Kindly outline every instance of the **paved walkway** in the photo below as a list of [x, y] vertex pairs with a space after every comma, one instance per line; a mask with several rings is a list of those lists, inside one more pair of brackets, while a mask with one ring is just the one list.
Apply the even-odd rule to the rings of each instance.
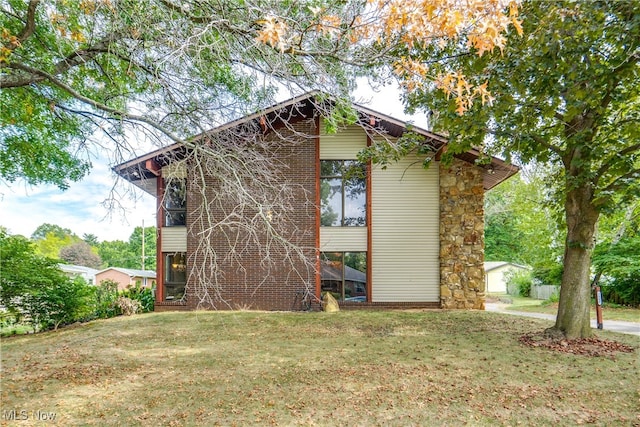
[[[636, 322], [632, 322], [608, 320], [604, 317], [603, 322], [603, 330], [611, 331], [640, 336], [640, 323]], [[486, 303], [485, 306], [486, 311], [490, 311], [522, 316], [530, 317], [555, 321], [556, 316], [551, 314], [505, 310], [506, 305], [497, 303]], [[597, 328], [597, 322], [595, 319], [591, 319], [591, 324], [592, 328]]]

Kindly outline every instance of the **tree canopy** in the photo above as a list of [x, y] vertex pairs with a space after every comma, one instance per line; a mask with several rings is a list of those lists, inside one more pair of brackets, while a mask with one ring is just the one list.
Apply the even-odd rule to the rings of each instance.
[[[0, 64], [0, 121], [0, 177], [10, 182], [21, 178], [32, 184], [52, 183], [64, 188], [85, 175], [90, 167], [91, 152], [99, 147], [111, 148], [117, 161], [130, 157], [138, 144], [128, 144], [127, 136], [152, 143], [179, 142], [273, 100], [277, 87], [296, 92], [313, 88], [346, 98], [357, 76], [388, 72], [393, 66], [398, 74], [404, 71], [412, 78], [429, 79], [428, 65], [413, 58], [399, 58], [393, 53], [397, 45], [429, 45], [437, 47], [465, 41], [480, 53], [505, 44], [504, 30], [511, 24], [519, 28], [516, 3], [500, 0], [458, 2], [450, 0], [303, 2], [285, 1], [279, 2], [247, 1], [240, 2], [149, 0], [69, 0], [65, 1], [7, 0], [1, 5]], [[438, 61], [437, 55], [426, 62]]]
[[[546, 2], [529, 1], [522, 4], [523, 36], [511, 33], [504, 48], [480, 57], [463, 49], [454, 49], [447, 67], [489, 82], [493, 96], [467, 106], [467, 114], [461, 120], [459, 106], [449, 98], [454, 92], [437, 92], [428, 88], [415, 90], [409, 98], [410, 106], [431, 109], [438, 115], [440, 128], [451, 132], [451, 151], [474, 145], [490, 152], [501, 152], [512, 158], [525, 162], [532, 160], [555, 165], [553, 189], [566, 226], [564, 269], [556, 329], [570, 338], [590, 335], [589, 316], [590, 286], [590, 258], [594, 243], [596, 224], [601, 213], [637, 198], [640, 193], [640, 145], [638, 138], [640, 115], [640, 11], [634, 1]], [[429, 50], [422, 50], [421, 55], [430, 56]]]

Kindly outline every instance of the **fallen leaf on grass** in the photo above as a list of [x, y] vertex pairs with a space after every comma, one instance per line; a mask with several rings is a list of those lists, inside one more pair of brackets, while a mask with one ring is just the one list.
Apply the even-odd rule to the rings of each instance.
[[548, 337], [538, 333], [530, 333], [520, 336], [519, 341], [523, 344], [532, 347], [543, 347], [555, 351], [593, 357], [612, 357], [617, 353], [632, 353], [636, 350], [634, 347], [614, 341], [605, 340], [598, 338], [586, 338], [570, 340], [561, 339], [561, 340]]

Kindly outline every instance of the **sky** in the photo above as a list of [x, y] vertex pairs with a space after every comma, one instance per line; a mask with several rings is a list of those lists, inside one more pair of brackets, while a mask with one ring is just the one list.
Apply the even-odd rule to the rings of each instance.
[[[115, 182], [115, 176], [111, 171], [107, 159], [101, 157], [92, 160], [93, 166], [90, 174], [78, 182], [72, 182], [69, 189], [62, 191], [52, 185], [29, 186], [21, 182], [9, 183], [0, 181], [0, 226], [6, 227], [11, 234], [18, 234], [28, 237], [42, 224], [47, 223], [67, 228], [80, 237], [86, 234], [94, 234], [100, 241], [127, 240], [136, 226], [151, 226], [156, 224], [155, 213], [155, 202], [153, 197], [130, 185], [118, 186], [118, 193], [116, 197], [121, 207], [117, 209], [109, 209], [102, 203], [111, 197], [111, 192]], [[405, 114], [398, 96], [397, 88], [387, 87], [377, 94], [366, 88], [362, 88], [354, 94], [360, 105], [402, 120], [412, 121], [417, 126], [426, 127], [424, 116], [409, 116]]]

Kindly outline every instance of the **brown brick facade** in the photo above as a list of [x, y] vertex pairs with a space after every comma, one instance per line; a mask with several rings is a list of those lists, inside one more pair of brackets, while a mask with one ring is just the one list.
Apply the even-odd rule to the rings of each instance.
[[[283, 179], [298, 186], [293, 209], [284, 221], [276, 211], [273, 219], [275, 227], [280, 227], [287, 239], [301, 247], [310, 263], [306, 263], [297, 258], [293, 261], [285, 259], [285, 252], [275, 244], [270, 250], [270, 257], [274, 262], [266, 266], [261, 248], [243, 245], [249, 238], [240, 231], [229, 228], [214, 234], [206, 241], [201, 241], [202, 227], [198, 219], [197, 207], [202, 206], [203, 196], [190, 187], [187, 202], [187, 255], [187, 278], [186, 301], [189, 309], [209, 309], [296, 310], [301, 308], [300, 297], [295, 294], [306, 287], [315, 288], [315, 278], [314, 261], [316, 257], [316, 208], [314, 203], [316, 187], [316, 145], [313, 136], [317, 131], [314, 119], [306, 119], [269, 133], [263, 137], [281, 141], [277, 159], [283, 163], [281, 170]], [[222, 260], [231, 252], [229, 240], [240, 243], [241, 250], [234, 261]], [[217, 270], [212, 272], [210, 255], [201, 249], [207, 245], [213, 249], [217, 257]], [[220, 183], [210, 177], [206, 177], [206, 191], [210, 194], [220, 188]], [[214, 217], [223, 213], [225, 206], [213, 206], [211, 211]]]

